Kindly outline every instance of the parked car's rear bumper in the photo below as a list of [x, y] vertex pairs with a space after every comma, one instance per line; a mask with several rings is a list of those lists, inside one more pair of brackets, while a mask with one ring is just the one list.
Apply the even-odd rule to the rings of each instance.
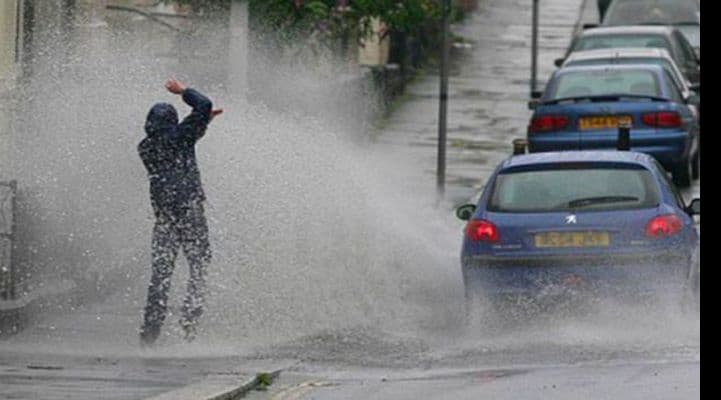
[[[639, 132], [632, 132], [631, 139], [631, 150], [651, 155], [659, 161], [665, 168], [670, 169], [674, 166], [688, 159], [691, 146], [691, 136], [688, 132], [680, 130], [648, 130]], [[571, 150], [607, 150], [616, 148], [618, 139], [617, 132], [611, 131], [596, 131], [592, 132], [571, 132], [538, 134], [528, 135], [528, 147], [530, 152], [566, 151]]]

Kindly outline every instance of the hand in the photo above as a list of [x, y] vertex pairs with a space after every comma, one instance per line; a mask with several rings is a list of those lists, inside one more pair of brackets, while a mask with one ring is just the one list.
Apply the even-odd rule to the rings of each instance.
[[222, 109], [214, 109], [216, 110], [212, 110], [210, 116], [210, 120], [212, 121], [215, 116], [222, 114], [224, 110]]
[[172, 93], [180, 95], [186, 89], [186, 85], [176, 79], [172, 78], [166, 81], [165, 86], [168, 91]]

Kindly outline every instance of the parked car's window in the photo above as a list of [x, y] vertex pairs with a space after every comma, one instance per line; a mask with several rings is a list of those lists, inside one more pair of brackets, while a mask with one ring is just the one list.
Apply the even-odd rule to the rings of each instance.
[[697, 61], [695, 52], [686, 39], [680, 31], [675, 31], [674, 35], [679, 44], [680, 51], [682, 54], [683, 58], [689, 67], [696, 67]]
[[573, 60], [568, 62], [566, 66], [600, 65], [616, 64], [620, 65], [635, 64], [647, 64], [660, 65], [670, 73], [674, 83], [680, 87], [684, 86], [680, 80], [683, 76], [679, 76], [674, 72], [674, 68], [669, 60], [665, 58], [649, 57], [625, 57], [621, 58], [601, 58], [581, 60]]
[[686, 24], [682, 25], [677, 25], [677, 27], [688, 41], [691, 46], [695, 48], [700, 48], [700, 24]]
[[505, 172], [498, 175], [489, 201], [488, 210], [499, 212], [543, 212], [566, 211], [590, 211], [628, 209], [657, 207], [659, 200], [659, 194], [651, 172], [642, 168], [614, 168], [595, 167], [591, 168], [575, 168], [544, 170]]
[[684, 103], [685, 101], [678, 87], [675, 83], [670, 73], [666, 70], [664, 70], [665, 79], [667, 80], [670, 97], [671, 100], [677, 103]]
[[658, 161], [654, 159], [653, 162], [658, 172], [662, 177], [663, 180], [667, 187], [669, 187], [674, 196], [676, 202], [679, 207], [683, 209], [685, 208], [685, 201], [679, 189], [673, 182], [668, 173], [665, 169]]
[[637, 70], [612, 70], [577, 71], [567, 72], [560, 75], [551, 94], [551, 99], [557, 99], [610, 94], [631, 94], [649, 96], [661, 96], [656, 76], [651, 71]]
[[673, 53], [669, 42], [664, 36], [656, 34], [610, 34], [608, 35], [591, 35], [580, 37], [574, 46], [573, 51], [612, 48], [647, 47], [654, 48], [663, 48]]
[[685, 22], [698, 21], [700, 11], [698, 5], [693, 1], [669, 0], [616, 0], [607, 12], [603, 21], [604, 25], [630, 25], [653, 24], [672, 24]]

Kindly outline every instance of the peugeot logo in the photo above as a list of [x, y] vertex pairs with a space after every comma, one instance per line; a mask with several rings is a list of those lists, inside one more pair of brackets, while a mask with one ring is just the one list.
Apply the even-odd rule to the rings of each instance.
[[566, 224], [576, 224], [577, 222], [577, 220], [576, 215], [575, 215], [572, 214], [565, 217]]

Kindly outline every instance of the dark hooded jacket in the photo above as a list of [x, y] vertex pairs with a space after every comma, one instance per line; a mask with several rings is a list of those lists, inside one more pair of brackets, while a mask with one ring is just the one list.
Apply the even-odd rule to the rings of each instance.
[[178, 124], [178, 116], [174, 107], [167, 103], [158, 103], [153, 106], [148, 114], [145, 125], [146, 136], [140, 143], [138, 147], [139, 154], [149, 174], [151, 202], [156, 215], [160, 212], [174, 212], [206, 199], [202, 188], [199, 169], [196, 161], [195, 144], [203, 136], [210, 121], [212, 103], [208, 98], [191, 88], [187, 88], [183, 93], [182, 97], [185, 103], [192, 107], [192, 112]]

